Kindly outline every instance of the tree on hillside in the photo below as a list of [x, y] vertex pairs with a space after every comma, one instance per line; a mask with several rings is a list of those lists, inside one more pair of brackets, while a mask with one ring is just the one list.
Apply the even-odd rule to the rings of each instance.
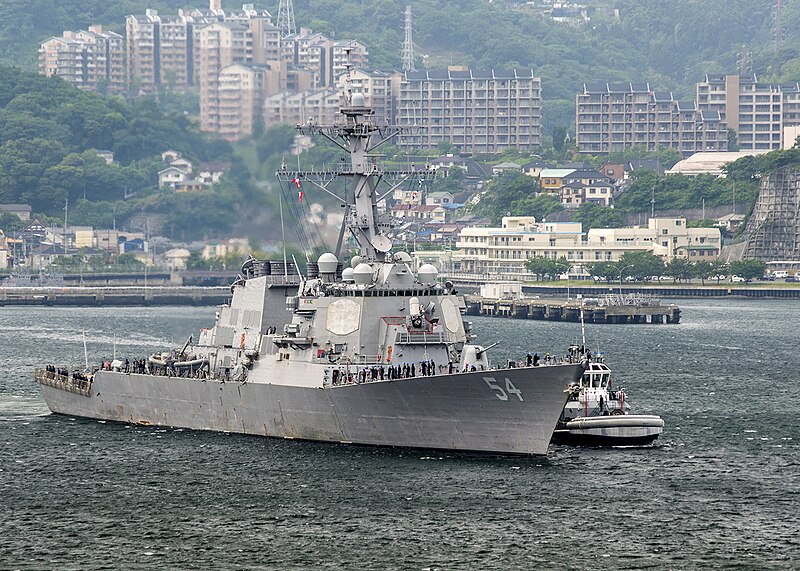
[[552, 134], [553, 142], [553, 148], [559, 153], [561, 153], [564, 147], [565, 142], [567, 135], [567, 131], [565, 127], [561, 125], [558, 125], [553, 128]]
[[530, 205], [526, 201], [534, 198], [539, 189], [536, 179], [527, 175], [517, 172], [508, 171], [496, 177], [489, 183], [487, 191], [475, 209], [476, 213], [490, 217], [495, 224], [499, 224], [501, 218], [507, 214], [518, 215], [534, 215], [520, 211], [525, 209], [525, 205]]
[[278, 125], [266, 130], [263, 133], [257, 140], [256, 145], [256, 152], [259, 161], [263, 163], [272, 155], [278, 153], [288, 153], [294, 140], [297, 131], [289, 125]]
[[460, 167], [455, 165], [446, 170], [441, 169], [437, 172], [431, 187], [431, 192], [449, 192], [454, 194], [463, 191], [462, 185], [466, 175], [465, 171]]
[[573, 219], [573, 221], [582, 223], [582, 227], [584, 231], [594, 228], [619, 228], [624, 226], [625, 217], [624, 213], [614, 208], [595, 204], [585, 203], [579, 207]]

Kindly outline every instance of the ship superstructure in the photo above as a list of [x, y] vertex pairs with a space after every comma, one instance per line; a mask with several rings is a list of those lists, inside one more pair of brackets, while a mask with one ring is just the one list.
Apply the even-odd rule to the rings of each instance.
[[[544, 454], [570, 391], [583, 372], [582, 364], [572, 363], [494, 369], [490, 365], [487, 348], [474, 343], [470, 324], [463, 319], [465, 303], [450, 283], [440, 284], [435, 266], [426, 265], [415, 268], [409, 253], [392, 250], [388, 224], [380, 219], [377, 203], [409, 178], [430, 176], [430, 172], [383, 170], [372, 152], [392, 136], [392, 129], [375, 124], [361, 94], [346, 95], [339, 122], [329, 126], [304, 125], [301, 130], [329, 138], [346, 151], [347, 157], [335, 171], [292, 171], [282, 168], [277, 177], [284, 181], [305, 181], [328, 193], [331, 180], [344, 178], [350, 181], [343, 199], [344, 223], [335, 252], [324, 253], [301, 276], [293, 263], [249, 259], [232, 287], [231, 302], [218, 308], [215, 324], [177, 350], [166, 351], [126, 365], [117, 362], [78, 380], [66, 371], [43, 370], [36, 372], [49, 408], [55, 412], [84, 417], [322, 441], [522, 454]], [[346, 263], [342, 262], [348, 230], [359, 249]], [[388, 190], [379, 186], [389, 179]]]

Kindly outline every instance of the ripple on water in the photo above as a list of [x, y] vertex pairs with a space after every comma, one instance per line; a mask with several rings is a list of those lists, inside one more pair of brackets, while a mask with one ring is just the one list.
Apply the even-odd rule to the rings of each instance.
[[[405, 568], [419, 569], [600, 568], [638, 569], [757, 568], [792, 569], [800, 558], [795, 513], [800, 460], [793, 404], [797, 378], [793, 340], [800, 311], [798, 302], [681, 301], [683, 322], [676, 326], [586, 326], [590, 343], [606, 350], [617, 383], [624, 385], [636, 410], [663, 415], [667, 432], [651, 447], [614, 449], [576, 449], [555, 445], [547, 458], [516, 458], [308, 443], [90, 421], [47, 414], [30, 371], [41, 359], [83, 362], [82, 330], [86, 328], [92, 363], [109, 356], [116, 336], [118, 354], [147, 354], [167, 338], [181, 340], [209, 322], [214, 308], [3, 308], [0, 343], [0, 568], [95, 568], [166, 569]], [[494, 351], [496, 360], [564, 347], [580, 334], [574, 324], [473, 318], [482, 340], [503, 339]]]

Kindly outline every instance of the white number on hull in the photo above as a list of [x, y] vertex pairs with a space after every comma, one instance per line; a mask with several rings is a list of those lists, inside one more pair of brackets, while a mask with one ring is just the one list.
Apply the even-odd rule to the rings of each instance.
[[505, 379], [506, 390], [508, 394], [512, 394], [516, 395], [519, 401], [523, 401], [522, 392], [513, 385], [509, 378]]
[[520, 401], [524, 400], [521, 391], [513, 385], [509, 378], [505, 378], [505, 390], [497, 384], [497, 379], [490, 377], [484, 377], [484, 379], [487, 384], [492, 390], [497, 391], [496, 397], [502, 401], [508, 401], [509, 394], [515, 395]]

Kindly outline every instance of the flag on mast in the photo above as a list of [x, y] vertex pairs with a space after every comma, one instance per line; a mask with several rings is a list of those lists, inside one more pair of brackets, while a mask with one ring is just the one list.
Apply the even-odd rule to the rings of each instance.
[[290, 181], [293, 183], [294, 183], [297, 189], [300, 189], [301, 185], [300, 179], [298, 178], [294, 178]]
[[299, 200], [302, 204], [303, 200], [304, 193], [301, 189], [300, 191], [298, 191]]

